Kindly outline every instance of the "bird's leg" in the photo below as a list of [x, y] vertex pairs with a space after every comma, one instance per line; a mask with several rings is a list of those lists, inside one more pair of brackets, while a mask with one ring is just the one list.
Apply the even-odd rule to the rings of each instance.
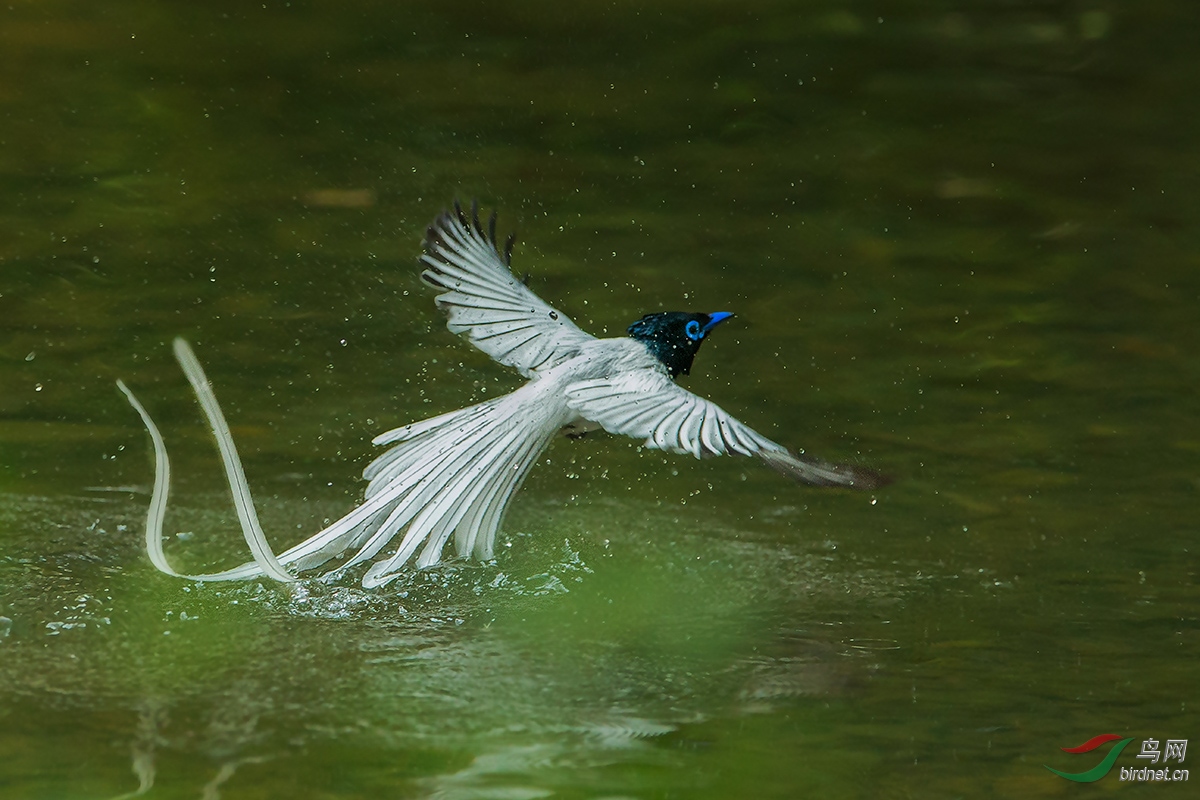
[[578, 440], [583, 438], [590, 432], [601, 429], [601, 425], [582, 419], [578, 419], [563, 426], [560, 430], [560, 434], [571, 440]]

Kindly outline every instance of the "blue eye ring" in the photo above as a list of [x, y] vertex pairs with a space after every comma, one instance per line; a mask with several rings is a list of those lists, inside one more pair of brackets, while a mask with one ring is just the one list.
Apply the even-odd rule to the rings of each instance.
[[695, 320], [690, 320], [685, 327], [685, 332], [688, 338], [694, 341], [698, 341], [704, 337], [699, 322]]

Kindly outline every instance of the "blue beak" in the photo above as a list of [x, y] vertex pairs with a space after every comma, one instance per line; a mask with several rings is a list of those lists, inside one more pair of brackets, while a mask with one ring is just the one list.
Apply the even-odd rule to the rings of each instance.
[[733, 312], [722, 312], [714, 312], [707, 314], [710, 318], [707, 324], [703, 327], [702, 331], [706, 334], [717, 325], [727, 319], [733, 316]]

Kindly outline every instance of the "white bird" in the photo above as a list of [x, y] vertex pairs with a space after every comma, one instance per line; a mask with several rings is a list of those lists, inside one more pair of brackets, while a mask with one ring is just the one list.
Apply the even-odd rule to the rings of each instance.
[[362, 503], [335, 523], [276, 557], [262, 532], [231, 435], [198, 361], [182, 338], [175, 341], [175, 351], [216, 436], [240, 521], [255, 560], [223, 572], [184, 576], [169, 566], [162, 549], [162, 529], [169, 485], [169, 464], [163, 440], [149, 414], [122, 382], [117, 383], [148, 428], [156, 453], [156, 479], [147, 520], [146, 545], [154, 565], [164, 572], [198, 581], [236, 580], [267, 576], [284, 582], [336, 559], [345, 559], [321, 577], [330, 579], [359, 564], [373, 562], [361, 579], [367, 589], [388, 583], [415, 556], [418, 569], [438, 563], [451, 536], [458, 556], [489, 560], [507, 505], [538, 458], [559, 431], [574, 433], [598, 428], [644, 440], [645, 447], [700, 457], [733, 454], [757, 457], [782, 474], [807, 484], [872, 490], [887, 481], [879, 473], [858, 467], [831, 464], [795, 453], [749, 428], [713, 403], [678, 386], [673, 379], [687, 373], [706, 334], [732, 314], [668, 312], [647, 315], [629, 327], [627, 337], [596, 339], [537, 296], [510, 272], [512, 236], [501, 251], [496, 244], [494, 212], [485, 231], [474, 205], [469, 217], [457, 203], [429, 226], [421, 258], [424, 282], [440, 291], [435, 302], [448, 315], [448, 327], [501, 364], [515, 368], [529, 380], [512, 393], [383, 433], [373, 440], [376, 445], [393, 445], [363, 470], [368, 483]]

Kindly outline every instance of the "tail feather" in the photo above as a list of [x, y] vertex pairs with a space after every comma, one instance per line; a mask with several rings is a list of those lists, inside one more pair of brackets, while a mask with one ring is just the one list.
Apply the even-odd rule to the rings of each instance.
[[343, 571], [373, 558], [406, 526], [410, 527], [409, 537], [415, 532], [410, 523], [426, 504], [436, 497], [443, 482], [444, 472], [463, 456], [461, 450], [443, 449], [439, 454], [424, 462], [419, 462], [406, 472], [396, 475], [384, 489], [387, 493], [398, 489], [399, 500], [392, 506], [388, 515], [381, 524], [366, 531], [362, 541], [352, 543], [360, 548], [338, 571]]
[[[408, 440], [430, 431], [442, 428], [456, 420], [465, 420], [485, 412], [489, 408], [495, 405], [496, 399], [470, 406], [396, 428], [377, 435], [371, 442], [376, 445], [381, 445]], [[374, 464], [367, 466], [367, 470], [373, 469]], [[384, 460], [382, 455], [376, 462]]]
[[[439, 470], [435, 479], [436, 491], [428, 501], [414, 505], [415, 516], [408, 523], [407, 532], [393, 556], [373, 565], [363, 578], [364, 586], [382, 585], [393, 578], [396, 570], [405, 564], [423, 543], [424, 547], [418, 558], [417, 567], [426, 567], [438, 561], [444, 546], [452, 534], [474, 541], [479, 533], [463, 523], [475, 504], [493, 483], [496, 476], [511, 468], [514, 453], [539, 452], [548, 444], [557, 427], [549, 425], [530, 425], [528, 414], [498, 413], [485, 421], [483, 427], [474, 431], [466, 446], [460, 447], [456, 457]], [[492, 498], [491, 503], [507, 504], [510, 493]]]
[[[372, 442], [377, 445], [411, 441], [423, 437], [427, 443], [433, 441], [428, 434], [456, 425], [464, 435], [479, 418], [488, 414], [497, 405], [495, 399], [417, 423], [392, 430], [378, 436]], [[392, 447], [373, 461], [363, 470], [363, 479], [370, 481], [367, 491], [368, 497], [390, 482], [390, 478], [407, 468], [414, 462], [423, 457], [423, 451], [414, 447]]]
[[463, 446], [471, 442], [471, 434], [463, 426], [463, 421], [481, 418], [495, 405], [490, 401], [433, 419], [442, 420], [442, 427], [420, 424], [396, 430], [408, 432], [402, 437], [386, 438], [388, 433], [375, 440], [402, 441], [370, 465], [363, 473], [370, 481], [364, 497], [368, 503], [382, 503], [379, 511], [332, 539], [321, 550], [329, 555], [322, 561], [307, 561], [308, 568], [319, 566], [346, 551], [357, 549], [356, 553], [336, 571], [340, 572], [374, 557], [420, 510], [434, 496], [448, 462], [470, 455], [470, 449]]
[[[448, 486], [439, 499], [425, 508], [422, 513], [422, 518], [441, 519], [435, 535], [431, 535], [417, 560], [418, 567], [425, 567], [437, 562], [449, 535], [459, 528], [473, 505], [487, 489], [495, 476], [504, 472], [509, 466], [513, 449], [519, 450], [523, 439], [527, 441], [530, 437], [522, 435], [523, 431], [515, 430], [492, 445], [488, 452], [476, 460], [456, 478], [453, 487]], [[470, 534], [464, 530], [464, 538], [470, 538]], [[413, 528], [419, 527], [416, 520]]]
[[[385, 506], [351, 527], [342, 534], [331, 539], [318, 549], [307, 554], [298, 556], [290, 562], [297, 572], [305, 572], [319, 567], [341, 557], [346, 552], [360, 546], [361, 541], [365, 539], [391, 511], [391, 506]], [[284, 553], [283, 561], [288, 564], [288, 554]]]
[[544, 445], [531, 438], [521, 451], [510, 456], [510, 467], [496, 472], [489, 481], [485, 490], [473, 503], [456, 536], [456, 549], [460, 558], [472, 553], [478, 560], [490, 560], [493, 556], [494, 540], [509, 499], [515, 493], [534, 464]]
[[477, 503], [479, 522], [475, 522], [476, 512], [472, 511], [471, 520], [464, 534], [464, 551], [469, 548], [476, 559], [485, 560], [493, 559], [495, 538], [501, 524], [510, 499], [519, 489], [538, 459], [562, 424], [561, 418], [543, 429], [540, 437], [528, 439], [524, 450], [513, 458], [508, 469], [503, 471], [490, 492]]
[[218, 444], [248, 543], [257, 559], [222, 572], [185, 576], [172, 570], [160, 550], [169, 481], [169, 467], [165, 446], [152, 419], [123, 384], [119, 385], [146, 425], [155, 444], [156, 484], [147, 521], [147, 544], [154, 566], [168, 574], [204, 581], [244, 580], [266, 575], [280, 580], [295, 580], [282, 565], [301, 571], [319, 568], [353, 551], [352, 556], [323, 577], [328, 578], [374, 558], [402, 531], [406, 534], [394, 554], [370, 567], [362, 581], [367, 588], [387, 583], [424, 543], [416, 565], [424, 568], [437, 562], [448, 539], [454, 535], [458, 552], [489, 558], [505, 508], [540, 453], [571, 413], [565, 404], [555, 403], [535, 381], [512, 394], [389, 431], [375, 438], [375, 444], [394, 444], [363, 471], [368, 484], [363, 503], [324, 529], [275, 557], [254, 517], [251, 497], [233, 442], [199, 365], [185, 343], [178, 339], [175, 352], [203, 406]]

